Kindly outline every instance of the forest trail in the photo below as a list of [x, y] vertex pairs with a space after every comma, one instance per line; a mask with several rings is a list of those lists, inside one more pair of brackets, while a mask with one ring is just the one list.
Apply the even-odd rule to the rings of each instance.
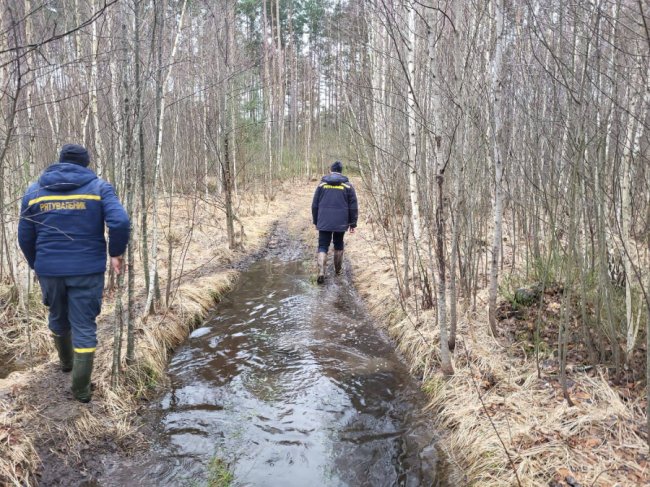
[[[277, 384], [279, 389], [296, 393], [281, 404], [298, 422], [312, 416], [321, 425], [302, 429], [310, 437], [297, 445], [308, 449], [295, 453], [296, 443], [286, 438], [297, 433], [286, 432], [277, 439], [276, 447], [284, 448], [289, 462], [257, 470], [257, 475], [276, 475], [303, 480], [313, 479], [313, 470], [304, 466], [321, 465], [315, 472], [324, 475], [317, 483], [365, 485], [363, 478], [375, 479], [371, 485], [389, 485], [405, 481], [407, 485], [431, 484], [442, 481], [439, 453], [433, 439], [435, 429], [422, 413], [426, 400], [388, 341], [366, 315], [350, 280], [350, 274], [335, 279], [331, 268], [325, 287], [309, 282], [315, 268], [309, 245], [315, 237], [310, 212], [312, 184], [302, 187], [290, 206], [271, 207], [265, 212], [263, 244], [235, 261], [211, 258], [183, 279], [190, 287], [195, 279], [239, 271], [245, 281], [235, 284], [235, 292], [260, 294], [262, 283], [278, 288], [280, 295], [288, 285], [298, 301], [285, 309], [277, 297], [262, 300], [266, 309], [277, 310], [264, 318], [270, 327], [279, 324], [272, 319], [287, 312], [296, 315], [274, 340], [285, 341], [302, 335], [306, 341], [297, 364], [278, 364], [296, 354], [269, 353], [270, 368], [286, 367], [286, 376], [314, 383], [300, 393], [298, 383]], [[35, 446], [40, 466], [36, 473], [39, 485], [126, 485], [138, 474], [138, 485], [178, 485], [184, 481], [198, 482], [210, 474], [209, 466], [219, 440], [236, 426], [213, 420], [214, 408], [193, 407], [180, 432], [162, 430], [162, 435], [171, 438], [204, 428], [207, 422], [213, 437], [186, 437], [184, 445], [190, 448], [202, 445], [207, 448], [194, 463], [184, 460], [174, 468], [175, 457], [160, 446], [160, 424], [169, 424], [169, 417], [183, 413], [183, 405], [167, 412], [162, 404], [169, 404], [169, 394], [182, 396], [183, 386], [193, 390], [194, 385], [178, 386], [179, 376], [220, 376], [221, 372], [246, 368], [250, 357], [227, 353], [227, 349], [209, 347], [196, 357], [186, 357], [198, 337], [179, 347], [170, 367], [171, 391], [167, 378], [160, 380], [164, 397], [151, 408], [144, 403], [130, 404], [129, 398], [118, 398], [109, 387], [107, 366], [113, 329], [113, 293], [109, 295], [98, 329], [105, 356], [95, 368], [95, 397], [89, 405], [75, 403], [69, 390], [69, 375], [59, 371], [54, 360], [41, 365], [31, 373], [17, 373], [10, 394], [16, 412], [24, 418], [26, 434]], [[225, 306], [225, 313], [257, 313], [248, 302], [239, 306], [228, 293], [205, 326], [218, 325]], [[256, 328], [247, 332], [252, 343], [272, 337], [272, 332]], [[239, 318], [222, 323], [214, 336], [232, 330]], [[253, 466], [245, 464], [235, 471], [251, 480]], [[231, 448], [225, 460], [241, 459]], [[271, 376], [258, 378], [258, 385], [275, 380]], [[153, 438], [154, 454], [143, 457]], [[136, 300], [141, 305], [147, 295], [142, 290]], [[201, 363], [220, 364], [201, 371]], [[286, 422], [286, 411], [280, 411], [282, 418], [277, 427]], [[339, 443], [330, 444], [332, 437], [343, 436]], [[330, 450], [332, 464], [322, 456]], [[251, 423], [254, 434], [261, 425]], [[205, 346], [211, 335], [200, 338]]]
[[227, 466], [234, 478], [232, 485], [339, 486], [447, 485], [442, 481], [442, 464], [434, 441], [435, 430], [423, 409], [427, 399], [394, 350], [394, 345], [369, 318], [352, 285], [349, 272], [335, 278], [330, 268], [325, 286], [315, 285], [312, 245], [307, 246], [282, 223], [277, 224], [263, 255], [242, 273], [237, 282], [200, 327], [176, 351], [168, 370], [171, 385], [147, 412], [155, 432], [150, 453], [125, 460], [110, 459], [104, 473], [96, 479], [101, 486], [120, 486], [132, 481], [140, 485], [214, 485], [215, 465]]
[[[348, 276], [335, 281], [331, 268], [326, 286], [316, 286], [308, 281], [314, 270], [310, 252], [300, 240], [316, 239], [311, 222], [310, 205], [313, 188], [310, 184], [301, 188], [290, 202], [257, 205], [243, 221], [248, 234], [259, 241], [250, 251], [233, 256], [201, 251], [200, 244], [208, 241], [219, 242], [224, 236], [202, 227], [212, 215], [202, 213], [192, 224], [197, 235], [190, 242], [185, 275], [180, 277], [181, 285], [192, 287], [199, 281], [246, 270], [252, 264], [258, 269], [251, 286], [256, 290], [260, 269], [266, 269], [270, 258], [281, 268], [280, 275], [310, 292], [301, 308], [307, 315], [318, 304], [320, 321], [311, 324], [311, 333], [321, 333], [308, 348], [323, 349], [318, 360], [306, 365], [307, 375], [325, 366], [327, 370], [319, 375], [324, 381], [332, 381], [329, 394], [332, 407], [310, 413], [317, 416], [330, 415], [331, 426], [315, 433], [321, 448], [339, 450], [347, 445], [348, 456], [339, 456], [338, 464], [324, 465], [318, 471], [329, 476], [332, 482], [344, 477], [354, 485], [361, 485], [370, 470], [376, 470], [376, 481], [392, 485], [397, 478], [409, 479], [408, 485], [420, 485], [420, 479], [440, 479], [438, 452], [433, 441], [434, 429], [421, 413], [425, 399], [388, 342], [366, 317]], [[0, 398], [6, 399], [5, 412], [17, 419], [12, 426], [12, 433], [25, 440], [23, 446], [35, 456], [23, 466], [35, 469], [22, 474], [39, 485], [129, 485], [129, 479], [141, 466], [143, 452], [151, 447], [151, 439], [157, 435], [151, 410], [143, 399], [152, 395], [151, 391], [139, 399], [123, 395], [134, 393], [133, 385], [113, 391], [110, 386], [110, 361], [115, 319], [114, 310], [115, 290], [106, 291], [103, 313], [97, 322], [100, 351], [93, 376], [94, 398], [88, 405], [75, 402], [69, 389], [70, 375], [59, 371], [54, 354], [31, 370], [16, 371], [0, 383]], [[171, 327], [187, 326], [188, 317], [175, 305], [169, 310], [140, 323], [137, 336], [148, 341], [151, 329], [168, 320]], [[338, 428], [351, 437], [337, 446], [325, 445]], [[184, 470], [172, 477], [157, 480], [149, 485], [171, 485], [188, 476]], [[315, 390], [307, 393], [303, 406], [326, 400]], [[235, 355], [221, 364], [225, 371], [238, 366], [239, 359]], [[136, 297], [136, 308], [141, 310], [147, 296], [142, 286]], [[175, 214], [176, 224], [181, 225], [187, 209], [180, 207]], [[347, 339], [341, 328], [352, 327], [357, 338]], [[170, 458], [149, 458], [149, 464], [161, 465]], [[212, 289], [204, 288], [200, 291], [210, 303]], [[205, 418], [199, 413], [190, 420], [204, 425]], [[167, 377], [157, 379], [165, 392], [169, 383]], [[198, 480], [206, 474], [195, 466], [193, 472]], [[183, 341], [191, 328], [177, 331]], [[125, 464], [134, 466], [118, 475]], [[148, 485], [146, 478], [141, 478], [138, 485]], [[345, 303], [334, 302], [340, 294]], [[332, 327], [322, 320], [332, 320]], [[342, 396], [333, 390], [345, 391]]]

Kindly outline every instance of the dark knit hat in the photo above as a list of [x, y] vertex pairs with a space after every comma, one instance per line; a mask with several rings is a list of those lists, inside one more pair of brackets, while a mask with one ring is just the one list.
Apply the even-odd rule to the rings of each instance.
[[62, 147], [60, 153], [59, 162], [64, 163], [71, 163], [79, 165], [86, 167], [89, 165], [90, 159], [89, 154], [86, 148], [80, 145], [76, 144], [67, 144]]
[[337, 161], [333, 163], [330, 168], [331, 172], [333, 172], [342, 173], [343, 167], [342, 163], [339, 161]]

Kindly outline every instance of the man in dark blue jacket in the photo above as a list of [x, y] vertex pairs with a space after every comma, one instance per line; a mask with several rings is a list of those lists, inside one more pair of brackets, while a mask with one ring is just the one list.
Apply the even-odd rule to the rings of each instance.
[[72, 371], [72, 391], [75, 398], [83, 403], [91, 400], [90, 382], [96, 345], [96, 319], [101, 309], [106, 261], [105, 224], [108, 228], [108, 251], [114, 271], [119, 275], [122, 269], [122, 256], [129, 240], [130, 226], [129, 219], [111, 184], [99, 178], [87, 167], [90, 161], [88, 151], [80, 145], [70, 144], [63, 146], [58, 163], [54, 163], [43, 172], [37, 182], [30, 186], [22, 199], [21, 214], [18, 230], [19, 243], [29, 265], [36, 272], [42, 291], [44, 304], [49, 307], [49, 323], [63, 372]]
[[354, 233], [357, 225], [358, 213], [358, 205], [355, 191], [347, 177], [341, 174], [343, 169], [341, 162], [337, 161], [330, 167], [331, 173], [323, 177], [314, 194], [312, 205], [312, 212], [313, 222], [319, 232], [318, 255], [317, 259], [318, 265], [318, 274], [317, 281], [320, 285], [324, 282], [327, 254], [332, 239], [334, 243], [334, 264], [336, 275], [340, 274], [342, 269], [344, 246], [344, 234], [349, 229], [350, 233]]

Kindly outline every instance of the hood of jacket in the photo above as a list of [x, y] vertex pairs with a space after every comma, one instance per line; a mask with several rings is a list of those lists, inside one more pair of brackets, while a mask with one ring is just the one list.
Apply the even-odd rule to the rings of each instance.
[[343, 183], [348, 183], [349, 179], [345, 176], [339, 173], [330, 173], [329, 175], [323, 176], [321, 181], [331, 185], [339, 185]]
[[97, 179], [97, 175], [91, 170], [85, 167], [76, 164], [68, 163], [55, 163], [48, 167], [41, 175], [39, 179], [39, 183], [42, 189], [55, 192], [64, 192], [73, 190], [85, 185], [91, 181]]

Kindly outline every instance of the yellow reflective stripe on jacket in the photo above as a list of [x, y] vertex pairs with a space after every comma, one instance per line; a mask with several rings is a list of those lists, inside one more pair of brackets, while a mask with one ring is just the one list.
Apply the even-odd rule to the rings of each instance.
[[92, 347], [94, 348], [74, 348], [74, 352], [79, 353], [89, 353], [94, 352], [96, 351], [96, 347]]
[[344, 190], [345, 188], [341, 185], [332, 185], [326, 184], [323, 186], [321, 186], [325, 189], [335, 189]]
[[76, 194], [74, 195], [56, 195], [44, 196], [33, 199], [28, 202], [29, 207], [30, 206], [37, 203], [45, 201], [55, 201], [78, 200], [92, 200], [101, 201], [101, 195], [83, 194]]

